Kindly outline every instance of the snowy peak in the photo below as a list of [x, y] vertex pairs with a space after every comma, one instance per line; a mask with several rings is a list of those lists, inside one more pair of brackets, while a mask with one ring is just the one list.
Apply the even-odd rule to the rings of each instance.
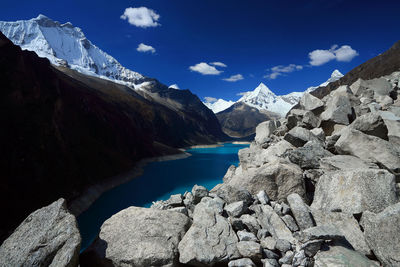
[[308, 93], [313, 91], [320, 87], [322, 87], [326, 86], [330, 83], [338, 80], [344, 76], [340, 71], [336, 69], [336, 70], [333, 71], [330, 78], [325, 82], [319, 85], [320, 86], [314, 86], [310, 87], [305, 91], [308, 92]]
[[232, 106], [235, 102], [233, 101], [227, 101], [223, 99], [219, 99], [213, 102], [203, 102], [204, 104], [205, 105], [215, 113], [217, 113], [227, 109]]
[[82, 73], [111, 80], [131, 86], [141, 83], [145, 77], [138, 73], [125, 68], [115, 59], [90, 42], [86, 37], [80, 28], [74, 26], [69, 22], [62, 24], [49, 18], [44, 15], [40, 15], [30, 20], [22, 20], [14, 22], [0, 22], [0, 31], [15, 44], [26, 50], [34, 51], [38, 56], [48, 58], [52, 64], [67, 66]]

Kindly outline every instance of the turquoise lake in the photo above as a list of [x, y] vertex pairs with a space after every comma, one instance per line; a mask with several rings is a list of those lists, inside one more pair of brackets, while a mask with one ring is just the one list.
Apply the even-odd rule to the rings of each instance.
[[222, 179], [230, 165], [237, 165], [239, 161], [237, 153], [239, 149], [249, 146], [227, 143], [220, 147], [208, 148], [198, 148], [186, 150], [193, 156], [183, 159], [160, 162], [153, 162], [146, 165], [142, 176], [137, 177], [126, 183], [116, 187], [105, 193], [93, 203], [91, 207], [77, 218], [79, 227], [82, 237], [82, 250], [88, 247], [98, 234], [101, 226], [103, 222], [116, 213], [130, 206], [149, 207], [153, 201], [168, 199], [170, 195], [190, 191], [195, 184], [202, 185], [210, 190], [216, 185], [222, 182]]

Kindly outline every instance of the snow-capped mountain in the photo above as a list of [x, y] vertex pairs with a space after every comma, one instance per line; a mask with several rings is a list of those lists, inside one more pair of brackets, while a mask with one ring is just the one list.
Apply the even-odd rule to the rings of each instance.
[[[288, 111], [295, 105], [298, 103], [304, 92], [293, 92], [286, 95], [277, 95], [270, 90], [264, 83], [259, 83], [261, 84], [252, 91], [245, 92], [241, 98], [237, 102], [222, 100], [224, 99], [218, 99], [218, 101], [211, 103], [205, 102], [204, 104], [209, 108], [215, 113], [225, 110], [234, 104], [241, 102], [246, 104], [259, 110], [267, 110], [278, 114], [284, 117]], [[309, 87], [305, 92], [311, 92], [315, 90], [319, 87], [328, 85], [330, 83], [340, 79], [344, 75], [340, 71], [334, 70], [330, 77], [327, 81], [323, 83], [318, 86]], [[214, 108], [217, 106], [219, 108]]]
[[227, 101], [223, 99], [219, 99], [213, 102], [203, 102], [205, 105], [215, 113], [217, 113], [227, 109], [232, 106], [235, 102], [233, 101]]
[[308, 88], [305, 92], [311, 92], [315, 90], [319, 87], [323, 87], [328, 85], [330, 83], [338, 80], [344, 76], [340, 71], [336, 69], [336, 70], [333, 71], [330, 78], [325, 82], [323, 83], [318, 86], [313, 86]]
[[52, 64], [59, 65], [65, 65], [72, 69], [85, 74], [109, 79], [114, 81], [135, 87], [135, 85], [143, 82], [144, 76], [136, 72], [130, 70], [124, 67], [115, 59], [90, 42], [85, 36], [81, 29], [73, 26], [70, 22], [62, 24], [43, 15], [37, 17], [29, 20], [22, 20], [14, 22], [0, 22], [0, 31], [15, 44], [26, 50], [34, 51], [38, 56], [48, 58]]

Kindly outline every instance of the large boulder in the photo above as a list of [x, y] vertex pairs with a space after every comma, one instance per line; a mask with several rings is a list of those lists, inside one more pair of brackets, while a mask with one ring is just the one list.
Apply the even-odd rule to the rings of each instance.
[[391, 120], [385, 119], [384, 121], [386, 126], [388, 130], [388, 136], [389, 142], [399, 147], [400, 147], [400, 119], [398, 120]]
[[218, 262], [228, 262], [239, 257], [239, 253], [237, 247], [238, 239], [228, 220], [222, 216], [207, 202], [201, 202], [194, 208], [193, 219], [193, 224], [184, 236], [179, 244], [179, 262], [186, 264], [202, 266], [206, 265], [211, 266]]
[[357, 266], [370, 267], [379, 267], [378, 263], [368, 259], [367, 257], [360, 253], [356, 251], [350, 249], [343, 246], [325, 246], [319, 251], [317, 253], [314, 258], [315, 259], [314, 266], [315, 267], [339, 266], [344, 267], [353, 267]]
[[335, 149], [342, 154], [348, 154], [356, 156], [366, 161], [371, 161], [376, 162], [381, 164], [387, 168], [397, 173], [400, 171], [400, 147], [394, 145], [389, 142], [377, 137], [373, 136], [367, 135], [359, 131], [352, 129], [345, 129], [338, 140], [335, 144]]
[[347, 125], [350, 123], [349, 117], [350, 119], [353, 114], [353, 113], [351, 105], [349, 98], [343, 95], [338, 95], [331, 98], [326, 105], [326, 109], [325, 110], [320, 116], [320, 117], [323, 121], [327, 121], [338, 124]]
[[400, 266], [400, 203], [395, 203], [397, 204], [388, 207], [381, 212], [377, 214], [368, 211], [363, 213], [361, 223], [364, 229], [364, 234], [367, 242], [377, 257], [384, 266]]
[[348, 170], [328, 172], [320, 177], [315, 190], [314, 200], [311, 206], [312, 209], [318, 209], [330, 211], [340, 211], [354, 214], [361, 213], [367, 210], [374, 212], [379, 212], [398, 201], [395, 184], [395, 176], [387, 171], [380, 169], [356, 169], [354, 170]]
[[294, 194], [290, 194], [287, 198], [289, 205], [294, 217], [295, 217], [297, 223], [301, 230], [303, 230], [314, 226], [314, 224], [312, 216], [310, 212], [310, 208], [304, 203], [302, 198], [297, 194], [293, 193]]
[[66, 203], [64, 199], [59, 200], [30, 214], [19, 226], [9, 238], [4, 241], [0, 248], [0, 266], [78, 266], [79, 255], [81, 240], [75, 217], [66, 209]]
[[320, 210], [312, 210], [312, 214], [315, 221], [318, 226], [323, 225], [332, 225], [336, 227], [342, 233], [345, 238], [352, 246], [356, 250], [361, 253], [365, 255], [370, 255], [370, 249], [367, 244], [365, 240], [363, 232], [362, 232], [358, 223], [353, 214], [346, 213], [340, 212], [332, 212]]
[[309, 93], [305, 92], [301, 98], [299, 103], [302, 108], [309, 111], [316, 111], [324, 106], [324, 104], [321, 100], [314, 96]]
[[181, 239], [190, 226], [190, 220], [186, 215], [172, 211], [134, 207], [130, 207], [117, 213], [103, 223], [98, 237], [90, 247], [85, 252], [81, 257], [81, 266], [174, 266], [178, 265], [178, 245]]
[[281, 124], [279, 120], [269, 120], [271, 121], [266, 121], [261, 123], [256, 127], [256, 131], [255, 142], [260, 145], [268, 141], [269, 138], [277, 128], [281, 126]]
[[257, 214], [259, 224], [263, 227], [261, 228], [268, 230], [268, 231], [276, 240], [281, 239], [288, 240], [288, 241], [293, 243], [295, 240], [291, 232], [284, 222], [279, 216], [273, 209], [271, 206], [267, 205], [262, 205], [261, 210], [262, 211]]
[[305, 110], [296, 109], [292, 109], [288, 114], [287, 119], [287, 125], [290, 130], [296, 126], [303, 127], [309, 129], [318, 128], [321, 123], [321, 122], [320, 118], [316, 116], [313, 112]]
[[330, 151], [325, 150], [319, 142], [309, 142], [304, 146], [290, 151], [289, 150], [287, 154], [290, 161], [300, 166], [301, 168], [306, 169], [315, 168], [319, 168], [320, 164], [320, 160], [325, 157], [334, 156]]
[[230, 183], [226, 182], [225, 183], [219, 184], [212, 189], [211, 192], [216, 194], [219, 197], [229, 204], [232, 203], [239, 201], [243, 201], [247, 206], [252, 204], [253, 200], [252, 196], [248, 190], [242, 188], [238, 188], [234, 186], [229, 185], [229, 184]]
[[319, 163], [320, 163], [320, 168], [326, 170], [347, 170], [360, 169], [377, 168], [379, 167], [375, 164], [368, 162], [366, 162], [357, 157], [349, 155], [333, 155], [335, 156], [326, 157], [321, 159]]
[[253, 195], [257, 194], [260, 190], [264, 190], [272, 200], [284, 201], [289, 194], [296, 193], [304, 197], [305, 193], [305, 187], [301, 168], [295, 164], [282, 160], [275, 160], [277, 161], [270, 162], [258, 168], [253, 168], [246, 171], [238, 172], [226, 183], [229, 185], [238, 188], [242, 188], [247, 190]]
[[284, 139], [296, 147], [301, 147], [309, 141], [313, 141], [320, 142], [320, 139], [310, 132], [311, 131], [302, 127], [295, 127], [289, 131], [284, 137]]
[[366, 114], [361, 116], [357, 118], [351, 123], [350, 128], [353, 129], [360, 131], [366, 134], [375, 136], [385, 140], [388, 140], [388, 129], [382, 117], [377, 113], [368, 113]]

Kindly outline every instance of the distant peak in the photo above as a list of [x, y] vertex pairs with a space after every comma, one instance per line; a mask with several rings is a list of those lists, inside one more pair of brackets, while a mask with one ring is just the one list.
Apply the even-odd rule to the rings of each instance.
[[42, 14], [40, 14], [34, 19], [37, 20], [48, 20], [50, 19], [46, 16]]
[[332, 72], [331, 77], [331, 78], [338, 77], [343, 77], [344, 75], [338, 70], [336, 69]]
[[48, 17], [42, 14], [40, 14], [35, 18], [31, 20], [33, 20], [37, 22], [40, 26], [47, 27], [53, 27], [61, 25], [59, 23], [59, 22], [54, 21]]
[[255, 89], [253, 92], [257, 94], [261, 93], [268, 94], [274, 94], [265, 84], [261, 82]]

